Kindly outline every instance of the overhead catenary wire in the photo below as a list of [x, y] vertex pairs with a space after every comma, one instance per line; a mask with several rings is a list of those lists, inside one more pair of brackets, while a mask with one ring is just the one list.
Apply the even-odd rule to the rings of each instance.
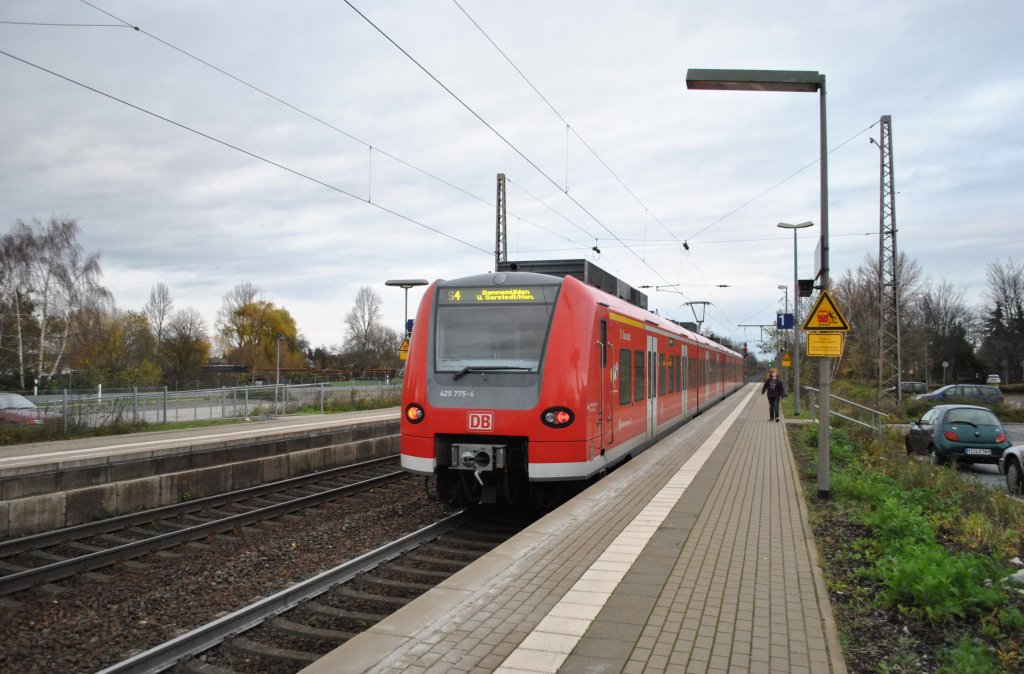
[[[405, 166], [485, 204], [493, 206], [491, 202], [367, 142], [346, 131], [231, 73], [99, 7], [88, 0], [79, 0], [84, 4], [121, 23], [120, 27], [130, 28], [150, 38], [311, 119]], [[456, 6], [552, 111], [636, 201], [665, 229], [675, 242], [679, 243], [678, 237], [647, 207], [526, 76], [462, 6], [454, 0]], [[557, 182], [521, 152], [509, 141], [349, 1], [345, 3], [418, 67], [557, 188], [564, 192]], [[738, 212], [787, 182], [818, 162], [821, 158], [816, 158], [804, 166], [685, 239], [684, 244]], [[566, 193], [569, 198], [618, 242], [663, 280], [668, 280], [630, 246], [574, 198]], [[876, 120], [863, 130], [831, 149], [829, 155], [877, 125]], [[559, 214], [565, 220], [585, 233], [588, 237], [593, 236], [574, 222]], [[557, 214], [555, 210], [536, 197], [530, 196]], [[688, 256], [691, 265], [696, 266], [692, 256]], [[523, 220], [534, 226], [540, 226], [529, 220]]]
[[380, 204], [371, 202], [363, 197], [260, 155], [130, 102], [37, 64], [0, 49], [0, 54], [77, 86], [160, 120], [196, 135], [311, 182], [369, 205], [466, 246], [491, 256], [493, 251], [487, 250]]
[[[367, 23], [455, 100], [474, 117], [531, 167], [558, 189], [592, 220], [615, 239], [619, 240], [617, 235], [600, 219], [566, 190], [552, 177], [500, 132], [477, 111], [454, 92], [429, 70], [353, 4], [350, 0], [343, 1]], [[659, 271], [655, 269], [634, 250], [628, 246], [624, 246], [628, 251], [662, 279], [666, 280]]]
[[[382, 149], [262, 88], [140, 27], [86, 0], [79, 1], [111, 18], [122, 23], [114, 26], [132, 29], [198, 63], [292, 110], [297, 113], [366, 147], [369, 152], [369, 162], [372, 170], [372, 155], [374, 151], [404, 166], [484, 204], [493, 207], [494, 203], [467, 190], [441, 177], [411, 163], [392, 153]], [[592, 235], [569, 218], [536, 197], [530, 196], [570, 224], [579, 229], [588, 237]], [[529, 219], [517, 216], [523, 222], [549, 233], [554, 233], [549, 229]], [[372, 202], [372, 173], [367, 190], [367, 201]], [[567, 239], [573, 243], [580, 249], [588, 249], [587, 245]]]
[[[378, 150], [382, 154], [391, 158], [397, 162], [401, 163], [423, 174], [440, 181], [441, 182], [456, 190], [461, 192], [483, 203], [490, 204], [487, 200], [477, 196], [463, 189], [458, 186], [439, 178], [436, 176], [428, 172], [418, 168], [386, 152]], [[216, 67], [210, 64], [206, 64], [210, 67], [221, 72], [226, 76], [230, 77], [237, 80], [241, 83], [269, 96], [274, 99], [279, 101], [283, 104], [290, 107], [294, 108], [298, 112], [305, 115], [310, 117], [315, 120], [328, 126], [332, 126], [316, 117], [307, 113], [299, 108], [297, 108], [294, 106], [269, 94], [267, 94], [257, 87], [254, 87], [251, 85]], [[635, 256], [636, 252], [632, 251], [631, 244], [633, 240], [623, 237], [619, 237], [618, 235], [614, 235], [613, 241], [617, 242], [618, 245], [622, 247], [630, 250]], [[764, 192], [753, 199], [749, 201], [738, 209], [736, 209], [737, 211], [748, 205], [764, 194], [765, 194], [773, 189], [786, 182], [790, 178], [786, 178]], [[165, 42], [154, 36], [150, 35], [136, 26], [132, 26], [128, 24], [123, 26], [109, 25], [111, 27], [119, 27], [130, 28], [139, 32], [144, 33], [160, 42]], [[184, 51], [179, 49], [168, 43], [164, 43], [169, 47], [181, 52], [186, 55], [199, 61], [205, 64], [206, 62], [202, 61], [202, 59], [199, 59]], [[335, 130], [351, 138], [357, 142], [365, 142], [358, 139], [344, 131], [335, 127], [331, 127]], [[365, 201], [370, 204], [369, 198], [363, 199], [356, 195], [354, 195], [341, 189], [337, 190], [354, 198]], [[529, 220], [522, 220], [525, 222], [534, 226], [536, 226], [550, 233], [554, 233], [552, 231], [544, 228]], [[663, 245], [676, 245], [678, 239], [673, 232], [669, 231], [669, 233], [672, 238], [676, 243], [669, 242]], [[794, 176], [798, 174], [802, 171], [816, 163], [817, 160], [815, 160], [792, 175]], [[852, 140], [854, 139], [852, 137], [851, 139], [843, 143], [829, 151], [830, 154]], [[604, 163], [594, 150], [588, 146], [588, 148], [603, 165]], [[107, 24], [76, 24], [74, 25], [91, 26], [108, 26]], [[81, 0], [86, 4], [95, 8], [99, 11], [105, 11], [98, 8], [91, 3], [85, 1], [87, 0]], [[580, 136], [575, 131], [571, 129], [571, 125], [566, 124], [567, 130], [571, 131], [578, 137]], [[622, 180], [609, 169], [610, 173], [622, 184]], [[584, 228], [580, 227], [574, 223], [571, 223], [583, 232], [586, 233], [586, 231]], [[372, 149], [377, 149], [368, 143], [365, 143], [372, 153]], [[309, 178], [309, 176], [305, 176], [301, 173], [295, 172], [296, 174], [316, 181], [316, 179]], [[589, 248], [589, 244], [579, 244], [581, 248]], [[262, 160], [266, 161], [265, 159], [256, 155], [251, 155]], [[292, 171], [287, 167], [279, 166], [285, 170]], [[707, 227], [699, 231], [700, 234], [706, 231]], [[623, 187], [632, 193], [623, 182]], [[587, 145], [583, 138], [580, 138], [580, 141]], [[723, 219], [723, 218], [711, 224], [712, 226]], [[217, 140], [217, 142], [222, 142], [217, 139], [211, 137], [212, 140]], [[240, 148], [234, 148], [244, 152], [246, 151]], [[568, 239], [571, 243], [577, 243], [571, 240], [573, 239]], [[332, 188], [332, 189], [336, 189], [324, 183], [321, 183]], [[658, 220], [653, 215], [652, 216], [653, 219]], [[691, 258], [691, 264], [695, 263]], [[702, 243], [712, 243], [710, 242], [706, 242], [702, 241]], [[558, 114], [557, 109], [554, 113]], [[646, 236], [644, 241], [647, 242]], [[724, 217], [728, 217], [729, 213]], [[596, 244], [599, 240], [595, 241]], [[66, 25], [72, 25], [71, 23]], [[559, 115], [560, 119], [561, 117], [560, 113]], [[863, 131], [859, 133], [863, 134]], [[267, 163], [273, 163], [272, 161]], [[432, 229], [429, 226], [428, 229]], [[601, 244], [603, 248], [604, 244]], [[616, 244], [612, 244], [613, 247]], [[662, 275], [661, 278], [665, 278]], [[634, 197], [635, 199], [635, 194], [633, 194]], [[384, 210], [389, 210], [387, 209], [381, 209]], [[187, 128], [186, 126], [182, 128]], [[229, 146], [231, 144], [226, 144]], [[403, 215], [399, 217], [404, 217]], [[609, 231], [610, 235], [612, 233]], [[646, 265], [649, 267], [651, 265]], [[347, 3], [351, 5], [351, 3]], [[853, 137], [856, 138], [856, 136]]]
[[[820, 162], [820, 156], [798, 169], [794, 172], [732, 210], [728, 212], [696, 232], [687, 237], [686, 241], [692, 241], [702, 233], [710, 229], [779, 187], [809, 168]], [[865, 133], [880, 122], [876, 121], [833, 148], [827, 151], [827, 156], [831, 154]]]
[[292, 110], [386, 157], [489, 206], [494, 206], [492, 202], [444, 179], [364, 140], [258, 86], [247, 81], [192, 53], [177, 46], [142, 28], [132, 24], [86, 0], [79, 1], [116, 20], [121, 21], [124, 27], [128, 27], [179, 53]]
[[[452, 0], [453, 4], [458, 8], [481, 34], [566, 127], [567, 134], [571, 132], [608, 172], [644, 210], [645, 218], [645, 236], [642, 242], [645, 247], [648, 241], [646, 235], [646, 219], [648, 215], [662, 226], [677, 244], [682, 243], [687, 255], [688, 262], [703, 279], [703, 274], [690, 253], [688, 242], [766, 195], [820, 161], [820, 157], [815, 159], [785, 178], [693, 234], [682, 241], [668, 228], [628, 186], [620, 177], [576, 130], [561, 113], [527, 76], [522, 70], [457, 0]], [[879, 122], [874, 122], [866, 128], [833, 148], [827, 154], [834, 152], [875, 126]], [[566, 151], [566, 166], [565, 191], [568, 192], [568, 141]], [[622, 245], [626, 240], [616, 236], [615, 239]], [[640, 258], [647, 265], [646, 255]], [[626, 243], [625, 247], [636, 254]]]
[[131, 28], [131, 26], [127, 26], [123, 24], [107, 24], [85, 23], [46, 22], [28, 22], [22, 21], [0, 20], [0, 24], [7, 25], [37, 26], [44, 27], [72, 27], [76, 28], [89, 27]]
[[[501, 48], [472, 16], [465, 9], [457, 0], [451, 0], [494, 48], [559, 119], [566, 126], [567, 134], [570, 133], [577, 138], [580, 142], [637, 203], [644, 208], [645, 212], [651, 211], [647, 206], [566, 119]], [[674, 233], [651, 212], [651, 217], [660, 224], [671, 236], [675, 237]], [[566, 163], [566, 191], [568, 188], [568, 157]], [[568, 155], [568, 141], [566, 151]]]

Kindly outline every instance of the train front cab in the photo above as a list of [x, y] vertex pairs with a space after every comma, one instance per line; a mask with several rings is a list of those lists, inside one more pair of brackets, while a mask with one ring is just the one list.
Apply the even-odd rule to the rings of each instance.
[[[402, 462], [407, 471], [436, 475], [438, 492], [445, 500], [507, 502], [526, 497], [542, 503], [572, 483], [578, 484], [629, 458], [725, 394], [716, 351], [677, 326], [573, 279], [515, 275], [500, 282], [530, 289], [557, 283], [557, 301], [545, 332], [544, 351], [537, 369], [506, 372], [493, 364], [472, 361], [463, 375], [435, 367], [437, 297], [447, 298], [453, 283], [493, 283], [489, 275], [452, 282], [426, 294], [417, 315], [403, 395]], [[415, 420], [414, 405], [424, 405], [425, 416]], [[452, 309], [462, 301], [446, 300]], [[488, 309], [469, 305], [467, 311]], [[514, 302], [502, 307], [509, 312]]]

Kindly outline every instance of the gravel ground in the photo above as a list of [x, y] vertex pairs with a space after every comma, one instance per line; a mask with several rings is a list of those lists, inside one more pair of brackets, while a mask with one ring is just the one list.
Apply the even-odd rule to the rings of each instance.
[[37, 673], [88, 673], [100, 670], [279, 590], [350, 559], [399, 536], [429, 524], [444, 514], [446, 509], [427, 496], [421, 479], [409, 479], [401, 483], [257, 526], [164, 553], [158, 553], [48, 588], [25, 591], [0, 600], [0, 672]]

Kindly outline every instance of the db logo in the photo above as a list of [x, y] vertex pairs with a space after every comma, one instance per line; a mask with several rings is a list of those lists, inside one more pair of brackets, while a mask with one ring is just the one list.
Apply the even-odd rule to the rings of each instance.
[[494, 427], [493, 420], [493, 412], [471, 411], [468, 414], [468, 427], [470, 431], [487, 432], [493, 432]]

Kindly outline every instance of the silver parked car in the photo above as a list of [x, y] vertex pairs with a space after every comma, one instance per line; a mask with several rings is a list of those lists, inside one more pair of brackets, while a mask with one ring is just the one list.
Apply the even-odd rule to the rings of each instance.
[[1024, 445], [1016, 445], [1008, 448], [1003, 452], [998, 464], [999, 470], [1005, 477], [1007, 489], [1011, 494], [1019, 494], [1024, 493], [1024, 462]]
[[0, 392], [0, 423], [11, 423], [21, 425], [38, 425], [61, 420], [63, 415], [46, 411], [39, 408], [25, 397], [19, 394], [10, 392]]

